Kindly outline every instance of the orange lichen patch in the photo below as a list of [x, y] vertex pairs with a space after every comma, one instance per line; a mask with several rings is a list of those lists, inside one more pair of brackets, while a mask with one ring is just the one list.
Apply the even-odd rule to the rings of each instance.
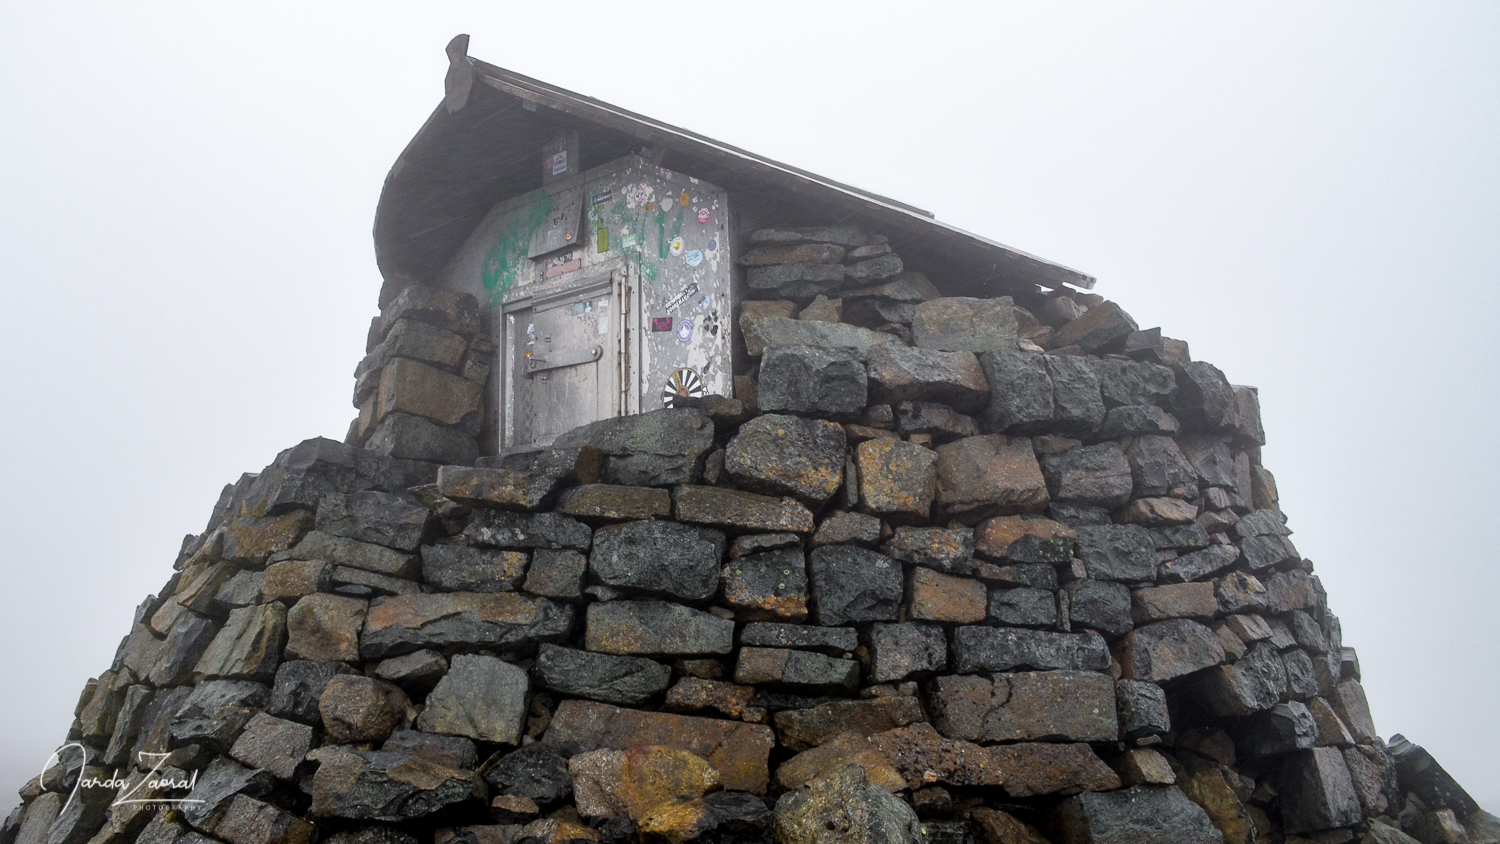
[[296, 510], [280, 516], [272, 517], [242, 516], [231, 521], [225, 528], [223, 553], [226, 559], [253, 561], [263, 561], [273, 553], [291, 548], [314, 527], [314, 515], [311, 511]]
[[764, 794], [769, 783], [768, 756], [776, 741], [772, 729], [762, 725], [664, 713], [637, 711], [581, 700], [566, 700], [560, 704], [543, 739], [545, 744], [590, 749], [613, 749], [657, 745], [689, 751], [705, 758], [719, 773], [724, 789]]
[[987, 590], [982, 582], [968, 578], [944, 575], [923, 567], [917, 567], [912, 570], [907, 591], [909, 601], [908, 617], [914, 620], [971, 623], [982, 621], [987, 614]]
[[900, 440], [880, 438], [861, 443], [856, 450], [856, 461], [860, 479], [861, 508], [869, 513], [893, 519], [909, 521], [924, 519], [928, 516], [936, 489], [936, 456], [932, 450]]

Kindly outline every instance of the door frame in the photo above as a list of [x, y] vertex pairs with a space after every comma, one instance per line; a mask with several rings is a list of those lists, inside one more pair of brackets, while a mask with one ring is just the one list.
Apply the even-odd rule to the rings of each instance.
[[[534, 324], [534, 315], [538, 309], [549, 310], [607, 294], [613, 303], [610, 310], [610, 331], [604, 342], [600, 365], [611, 368], [617, 389], [604, 408], [607, 418], [639, 412], [639, 398], [632, 382], [632, 345], [637, 333], [633, 329], [633, 288], [629, 264], [622, 260], [612, 260], [564, 281], [530, 288], [526, 295], [504, 302], [500, 307], [496, 341], [499, 376], [496, 380], [497, 398], [498, 454], [528, 451], [545, 447], [553, 441], [516, 443], [515, 438], [518, 407], [515, 398], [525, 356], [518, 351], [517, 334], [524, 333], [526, 321]], [[581, 424], [597, 420], [582, 420]]]

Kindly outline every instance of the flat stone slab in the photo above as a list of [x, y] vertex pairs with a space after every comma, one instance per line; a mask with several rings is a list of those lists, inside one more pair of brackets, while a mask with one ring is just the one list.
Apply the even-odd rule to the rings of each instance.
[[980, 626], [962, 626], [955, 630], [953, 636], [954, 671], [963, 674], [985, 671], [1005, 671], [1017, 668], [1030, 668], [1042, 670], [1106, 670], [1111, 664], [1110, 655], [1103, 638], [1094, 633], [1073, 634], [1010, 628], [996, 628]]
[[1115, 741], [1118, 731], [1114, 682], [1108, 675], [1076, 671], [1045, 671], [998, 674], [992, 679], [976, 676], [949, 676], [936, 678], [929, 688], [938, 730], [948, 737], [979, 742], [1030, 740]]
[[671, 679], [671, 668], [652, 659], [586, 652], [544, 643], [539, 649], [536, 664], [536, 674], [544, 687], [564, 694], [624, 705], [640, 705], [666, 689]]
[[542, 598], [529, 598], [513, 593], [475, 593], [455, 592], [393, 596], [372, 604], [360, 640], [360, 655], [366, 659], [394, 656], [426, 648], [473, 647], [523, 648], [544, 641], [563, 639], [573, 626], [574, 608]]
[[714, 487], [685, 485], [676, 487], [672, 494], [677, 517], [680, 521], [719, 526], [738, 532], [790, 532], [802, 534], [810, 533], [813, 528], [813, 515], [806, 507], [792, 498], [778, 498], [742, 491]]
[[699, 610], [661, 601], [618, 601], [590, 604], [587, 611], [585, 641], [588, 651], [621, 655], [695, 656], [731, 653], [733, 648], [734, 622]]
[[760, 725], [691, 716], [623, 709], [605, 704], [579, 700], [565, 700], [558, 707], [541, 741], [568, 755], [600, 749], [619, 749], [655, 745], [690, 751], [703, 757], [719, 771], [724, 789], [764, 794], [769, 784], [768, 759], [776, 738], [770, 727]]
[[485, 790], [478, 773], [444, 767], [409, 754], [389, 752], [358, 752], [340, 749], [324, 758], [314, 776], [311, 814], [315, 816], [382, 821], [396, 823], [425, 816], [451, 805], [481, 798]]

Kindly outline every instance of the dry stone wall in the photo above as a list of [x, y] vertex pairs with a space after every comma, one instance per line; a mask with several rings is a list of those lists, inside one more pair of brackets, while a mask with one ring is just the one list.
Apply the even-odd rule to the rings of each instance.
[[346, 443], [310, 439], [226, 489], [205, 532], [187, 540], [169, 583], [144, 603], [111, 668], [87, 684], [59, 763], [25, 788], [0, 844], [311, 844], [538, 844], [542, 842], [1057, 842], [1471, 842], [1500, 842], [1500, 828], [1421, 747], [1377, 735], [1350, 649], [1310, 563], [1298, 553], [1261, 454], [1258, 396], [1097, 295], [1062, 292], [985, 300], [945, 298], [877, 237], [837, 227], [757, 232], [742, 258], [753, 295], [739, 316], [746, 365], [732, 398], [682, 399], [675, 408], [587, 425], [532, 453], [476, 457], [487, 348], [474, 300], [414, 286], [388, 298], [357, 376], [360, 414]]
[[472, 464], [481, 452], [478, 440], [485, 423], [483, 394], [496, 350], [484, 331], [481, 309], [474, 297], [411, 284], [389, 296], [382, 294], [382, 314], [372, 320], [367, 342], [367, 354], [355, 369], [354, 403], [360, 413], [351, 426], [346, 441], [386, 456], [460, 465]]

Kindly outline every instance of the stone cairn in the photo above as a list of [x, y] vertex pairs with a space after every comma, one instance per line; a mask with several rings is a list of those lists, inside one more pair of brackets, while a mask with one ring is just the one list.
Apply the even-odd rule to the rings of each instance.
[[204, 533], [188, 538], [169, 583], [144, 603], [111, 668], [85, 686], [67, 748], [5, 823], [0, 844], [310, 844], [553, 844], [582, 841], [945, 844], [1500, 842], [1500, 828], [1421, 747], [1376, 734], [1350, 650], [1310, 563], [1296, 552], [1267, 470], [1256, 394], [1096, 295], [1063, 291], [993, 299], [944, 298], [877, 237], [840, 226], [758, 231], [741, 259], [752, 296], [739, 315], [746, 362], [735, 393], [575, 429], [544, 450], [478, 458], [488, 345], [474, 299], [412, 285], [385, 299], [356, 379], [359, 415], [346, 444], [310, 439], [226, 489]]

